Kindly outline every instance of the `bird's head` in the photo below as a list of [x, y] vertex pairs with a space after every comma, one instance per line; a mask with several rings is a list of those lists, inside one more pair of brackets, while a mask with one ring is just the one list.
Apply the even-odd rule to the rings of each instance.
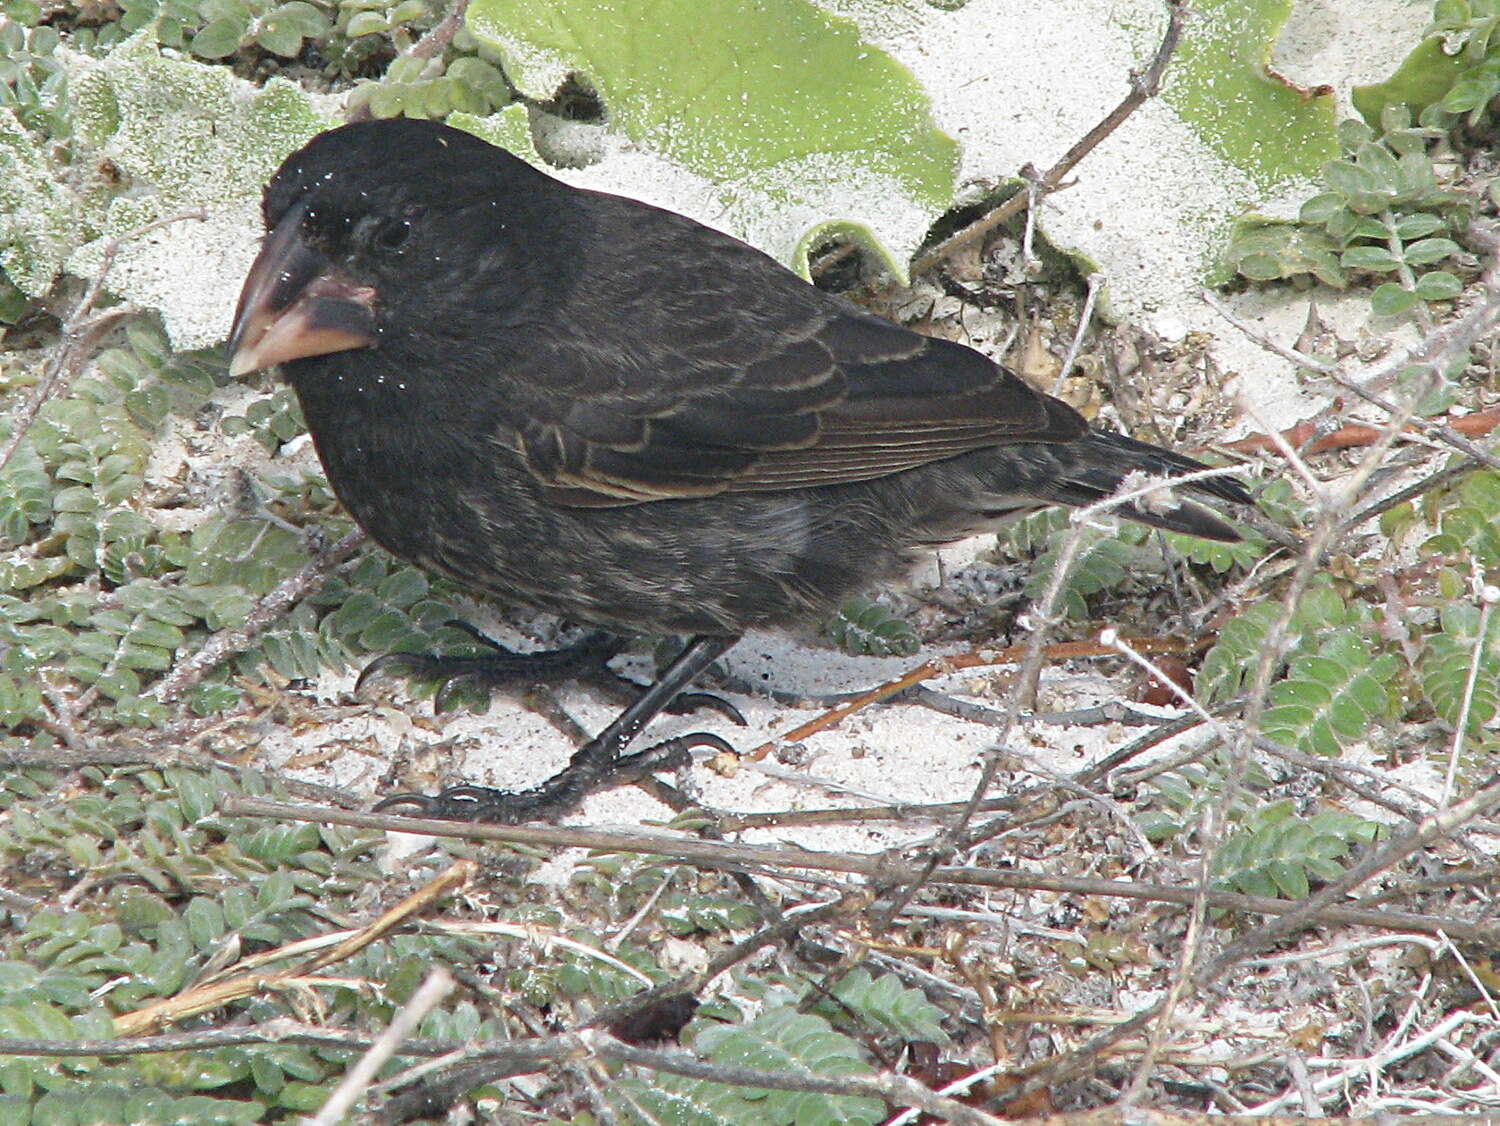
[[390, 326], [433, 326], [459, 308], [490, 317], [504, 297], [505, 280], [525, 271], [526, 250], [510, 232], [518, 230], [517, 211], [535, 211], [539, 200], [555, 198], [557, 183], [510, 154], [467, 133], [430, 121], [394, 119], [351, 124], [321, 134], [287, 158], [265, 189], [262, 204], [267, 236], [242, 288], [230, 343], [232, 374], [239, 375], [273, 365], [337, 352], [380, 346]]

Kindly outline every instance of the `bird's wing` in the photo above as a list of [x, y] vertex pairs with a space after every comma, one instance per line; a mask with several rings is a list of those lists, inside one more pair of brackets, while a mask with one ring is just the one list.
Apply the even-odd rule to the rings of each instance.
[[[575, 506], [608, 506], [736, 491], [771, 491], [876, 478], [1003, 441], [1071, 441], [1087, 432], [1084, 420], [1061, 402], [1038, 393], [1011, 373], [968, 347], [915, 334], [820, 293], [743, 245], [692, 224], [704, 272], [718, 278], [688, 289], [680, 275], [669, 283], [644, 271], [614, 293], [598, 293], [596, 314], [618, 326], [626, 301], [633, 330], [606, 342], [590, 341], [583, 329], [529, 342], [531, 372], [518, 393], [527, 400], [519, 429], [522, 454], [553, 500]], [[631, 347], [634, 338], [650, 341], [649, 351]], [[589, 309], [577, 309], [580, 324], [588, 324]]]

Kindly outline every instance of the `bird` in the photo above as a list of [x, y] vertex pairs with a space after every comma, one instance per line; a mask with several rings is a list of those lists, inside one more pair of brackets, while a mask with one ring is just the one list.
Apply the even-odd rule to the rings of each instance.
[[[1132, 472], [1169, 479], [1205, 469], [1194, 459], [1091, 425], [1070, 406], [1033, 388], [1005, 366], [962, 344], [916, 333], [813, 286], [757, 248], [682, 215], [631, 198], [573, 187], [479, 137], [435, 121], [400, 118], [355, 122], [320, 133], [284, 161], [263, 190], [264, 239], [239, 296], [229, 348], [232, 376], [277, 365], [294, 391], [332, 490], [359, 526], [392, 555], [487, 595], [554, 614], [607, 636], [680, 635], [690, 639], [675, 660], [556, 776], [522, 792], [460, 784], [433, 795], [397, 794], [379, 804], [433, 817], [504, 822], [559, 818], [616, 772], [653, 770], [697, 747], [729, 748], [728, 741], [701, 731], [627, 754], [643, 727], [664, 709], [682, 706], [684, 689], [746, 631], [823, 622], [853, 594], [899, 578], [925, 553], [1046, 505], [1085, 506], [1110, 496]], [[1195, 500], [1249, 501], [1237, 480], [1199, 477], [1156, 503], [1121, 503], [1120, 514], [1158, 528], [1232, 542], [1239, 533]], [[590, 655], [585, 645], [536, 655], [495, 654], [496, 668], [574, 668]], [[619, 648], [593, 643], [593, 657]]]

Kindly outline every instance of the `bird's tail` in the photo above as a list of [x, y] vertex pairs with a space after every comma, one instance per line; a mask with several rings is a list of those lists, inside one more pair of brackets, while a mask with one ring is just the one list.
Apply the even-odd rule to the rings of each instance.
[[[1171, 478], [1211, 468], [1186, 456], [1109, 431], [1095, 430], [1086, 439], [1053, 447], [1058, 462], [1056, 474], [1039, 490], [1048, 501], [1078, 507], [1095, 503], [1117, 492], [1130, 474], [1138, 471], [1150, 477]], [[1166, 495], [1120, 505], [1116, 510], [1122, 516], [1162, 529], [1233, 543], [1242, 538], [1237, 530], [1218, 516], [1181, 495], [1185, 492], [1248, 505], [1251, 499], [1239, 482], [1226, 476], [1190, 482], [1179, 489], [1165, 490]]]

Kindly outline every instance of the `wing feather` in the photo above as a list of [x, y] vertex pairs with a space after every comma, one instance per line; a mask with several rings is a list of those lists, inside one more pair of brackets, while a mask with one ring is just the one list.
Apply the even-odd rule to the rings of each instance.
[[[772, 491], [871, 479], [1006, 441], [1071, 441], [1086, 433], [1086, 422], [1068, 407], [1032, 389], [1008, 370], [963, 345], [920, 336], [819, 291], [748, 246], [680, 216], [614, 197], [600, 196], [602, 233], [591, 244], [608, 249], [610, 223], [629, 228], [632, 242], [645, 250], [629, 270], [581, 269], [584, 290], [570, 294], [576, 321], [548, 338], [530, 340], [512, 384], [525, 409], [516, 412], [521, 453], [554, 502], [574, 506], [609, 506], [733, 491]], [[706, 280], [694, 291], [666, 283], [667, 261], [701, 262]], [[589, 338], [592, 322], [612, 325], [611, 340]], [[674, 294], [669, 306], [653, 300], [661, 292]], [[673, 253], [650, 253], [657, 242]], [[598, 278], [610, 288], [587, 289]]]

